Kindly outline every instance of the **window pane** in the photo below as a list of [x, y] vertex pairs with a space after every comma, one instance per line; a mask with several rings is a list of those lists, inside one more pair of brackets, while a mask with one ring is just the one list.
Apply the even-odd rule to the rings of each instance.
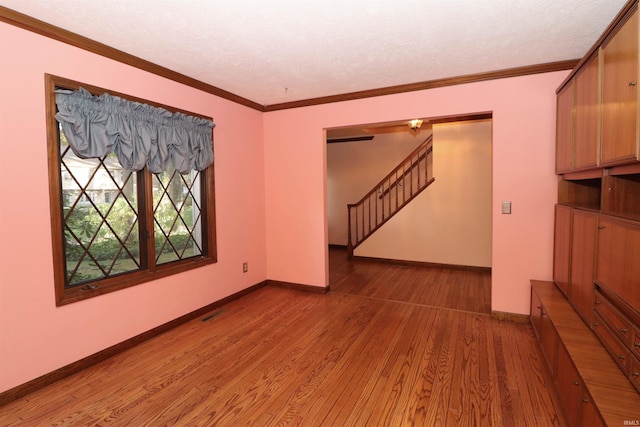
[[141, 265], [138, 233], [137, 192], [136, 174], [122, 169], [114, 154], [98, 159], [82, 159], [76, 156], [70, 148], [62, 131], [60, 132], [61, 177], [64, 235], [66, 265], [65, 286], [69, 287], [126, 272], [139, 270]]
[[196, 171], [182, 175], [170, 167], [167, 171], [154, 175], [153, 184], [154, 229], [155, 239], [156, 265], [203, 255], [202, 238], [201, 205], [201, 174]]

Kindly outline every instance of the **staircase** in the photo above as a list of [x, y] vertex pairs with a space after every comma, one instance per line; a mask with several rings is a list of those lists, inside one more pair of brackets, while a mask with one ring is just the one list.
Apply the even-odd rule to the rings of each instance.
[[348, 250], [349, 256], [353, 256], [353, 250], [362, 243], [385, 223], [432, 183], [435, 179], [433, 175], [433, 161], [432, 134], [423, 142], [358, 202], [354, 204], [348, 204]]

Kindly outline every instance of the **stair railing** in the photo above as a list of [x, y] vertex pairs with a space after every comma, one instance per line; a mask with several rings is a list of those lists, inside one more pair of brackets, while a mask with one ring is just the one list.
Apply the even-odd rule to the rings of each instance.
[[435, 180], [433, 176], [433, 159], [432, 134], [424, 141], [357, 203], [348, 205], [348, 250], [349, 256], [353, 256], [353, 250], [362, 243], [400, 210], [412, 200]]

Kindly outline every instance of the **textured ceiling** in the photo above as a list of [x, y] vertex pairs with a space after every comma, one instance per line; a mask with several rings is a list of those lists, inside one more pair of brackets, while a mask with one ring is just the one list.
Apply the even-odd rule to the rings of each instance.
[[538, 64], [581, 58], [599, 37], [627, 0], [205, 0], [0, 0], [1, 5], [113, 47], [261, 104], [267, 105]]

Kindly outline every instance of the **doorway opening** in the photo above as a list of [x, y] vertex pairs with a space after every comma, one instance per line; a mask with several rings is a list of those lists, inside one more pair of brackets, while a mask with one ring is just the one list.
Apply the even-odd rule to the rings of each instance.
[[[463, 310], [490, 313], [491, 288], [492, 170], [492, 122], [491, 113], [463, 117], [423, 118], [422, 128], [412, 130], [408, 121], [353, 126], [327, 130], [327, 192], [329, 259], [329, 284], [331, 291], [360, 294], [381, 298]], [[347, 256], [349, 222], [347, 204], [354, 203], [373, 188], [429, 134], [433, 132], [433, 172], [434, 182], [354, 250], [352, 259]]]

